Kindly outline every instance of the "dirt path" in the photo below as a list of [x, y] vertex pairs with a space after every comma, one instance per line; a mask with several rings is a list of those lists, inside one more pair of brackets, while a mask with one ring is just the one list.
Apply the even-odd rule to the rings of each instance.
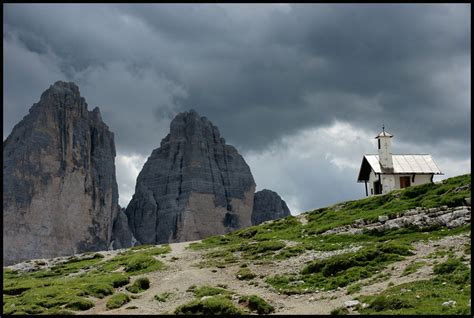
[[[242, 295], [256, 294], [273, 304], [276, 310], [275, 314], [329, 314], [331, 310], [343, 306], [345, 301], [351, 300], [360, 295], [366, 295], [378, 293], [387, 288], [390, 282], [396, 285], [422, 279], [428, 279], [432, 274], [432, 267], [434, 259], [428, 258], [429, 254], [440, 248], [454, 248], [458, 254], [462, 253], [464, 244], [470, 241], [469, 237], [464, 234], [445, 238], [438, 241], [420, 242], [414, 244], [416, 254], [393, 264], [378, 274], [390, 275], [381, 281], [374, 281], [373, 277], [359, 283], [368, 285], [362, 287], [361, 291], [352, 295], [347, 295], [347, 288], [329, 292], [323, 292], [289, 296], [274, 292], [264, 281], [265, 277], [277, 273], [286, 273], [300, 269], [303, 263], [312, 259], [329, 257], [342, 251], [308, 253], [280, 262], [271, 262], [260, 265], [249, 264], [249, 268], [258, 276], [253, 280], [257, 285], [249, 285], [249, 281], [240, 281], [235, 276], [239, 268], [240, 263], [222, 268], [199, 268], [195, 266], [202, 260], [202, 255], [208, 251], [194, 251], [185, 249], [192, 242], [187, 242], [170, 244], [172, 251], [159, 259], [168, 266], [166, 270], [137, 276], [145, 276], [149, 278], [151, 284], [150, 288], [121, 308], [113, 310], [106, 310], [105, 305], [108, 297], [98, 301], [95, 307], [80, 314], [159, 314], [172, 313], [176, 307], [195, 299], [193, 293], [186, 290], [193, 285], [199, 286], [206, 285], [216, 286], [220, 284], [226, 285], [228, 289]], [[424, 266], [411, 275], [401, 276], [404, 268], [414, 260], [427, 262]], [[155, 301], [154, 295], [165, 293], [171, 293], [166, 302]], [[344, 252], [352, 251], [348, 249]], [[136, 309], [126, 309], [130, 307]]]

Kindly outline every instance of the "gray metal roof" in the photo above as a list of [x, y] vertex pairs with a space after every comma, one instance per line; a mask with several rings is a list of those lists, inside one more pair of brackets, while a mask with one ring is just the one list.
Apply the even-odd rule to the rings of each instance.
[[[410, 173], [443, 174], [438, 167], [430, 155], [426, 154], [401, 154], [397, 155], [392, 155], [393, 165], [393, 173], [396, 174]], [[365, 157], [376, 174], [377, 173], [382, 173], [382, 169], [379, 162], [379, 155], [365, 155]]]

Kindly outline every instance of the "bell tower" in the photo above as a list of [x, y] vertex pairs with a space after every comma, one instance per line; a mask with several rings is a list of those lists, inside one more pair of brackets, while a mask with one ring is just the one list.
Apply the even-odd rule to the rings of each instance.
[[391, 146], [391, 138], [394, 136], [387, 132], [386, 133], [384, 126], [382, 126], [382, 131], [379, 135], [375, 137], [378, 141], [378, 150], [379, 160], [380, 164], [383, 169], [389, 169], [387, 170], [393, 169], [392, 151]]

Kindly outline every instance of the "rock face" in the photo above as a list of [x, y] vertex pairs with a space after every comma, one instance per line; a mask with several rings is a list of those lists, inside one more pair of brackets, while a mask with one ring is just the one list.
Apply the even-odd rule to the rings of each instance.
[[352, 224], [334, 228], [323, 233], [320, 235], [335, 234], [361, 234], [365, 231], [372, 231], [383, 232], [389, 230], [393, 230], [406, 227], [416, 227], [420, 229], [428, 228], [434, 226], [453, 228], [465, 225], [470, 224], [471, 220], [471, 206], [462, 206], [454, 207], [442, 206], [433, 208], [423, 208], [419, 207], [401, 212], [391, 219], [387, 216], [380, 215], [377, 222], [368, 223], [362, 219], [358, 219]]
[[255, 193], [254, 200], [254, 205], [252, 215], [252, 225], [257, 225], [266, 221], [285, 217], [290, 215], [290, 211], [287, 206], [284, 200], [275, 192], [270, 190], [265, 189]]
[[255, 183], [248, 165], [234, 147], [225, 143], [218, 130], [206, 117], [200, 117], [194, 110], [178, 114], [170, 124], [170, 133], [162, 140], [159, 148], [154, 150], [138, 176], [135, 193], [126, 210], [130, 227], [135, 238], [142, 244], [186, 241], [200, 239], [208, 236], [221, 234], [241, 228], [250, 226], [254, 200]]
[[135, 245], [136, 240], [130, 230], [127, 217], [125, 213], [125, 209], [119, 207], [118, 213], [113, 225], [112, 235], [111, 242], [111, 249], [119, 249], [131, 247]]
[[118, 210], [118, 193], [116, 180], [114, 159], [116, 154], [113, 134], [103, 122], [98, 108], [88, 112], [87, 104], [75, 84], [58, 81], [42, 94], [39, 102], [34, 104], [27, 115], [14, 128], [3, 144], [3, 219], [4, 223], [3, 232], [4, 264], [9, 264], [23, 260], [42, 257], [51, 257], [89, 251], [106, 250], [110, 243], [112, 232], [112, 225]]

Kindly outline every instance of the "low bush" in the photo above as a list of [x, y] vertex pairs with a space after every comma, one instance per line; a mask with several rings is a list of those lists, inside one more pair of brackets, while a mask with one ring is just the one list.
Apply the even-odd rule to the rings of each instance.
[[316, 260], [307, 265], [302, 271], [302, 274], [308, 274], [321, 272], [326, 277], [333, 276], [339, 273], [355, 267], [379, 267], [384, 263], [400, 260], [402, 255], [408, 255], [412, 254], [408, 247], [395, 244], [384, 244], [373, 247], [365, 248], [360, 250], [355, 253], [348, 254], [344, 254], [329, 258], [328, 259]]
[[149, 279], [145, 277], [141, 277], [141, 278], [136, 279], [134, 283], [131, 285], [126, 287], [127, 290], [132, 293], [138, 293], [148, 289], [150, 287], [150, 283]]
[[94, 303], [92, 301], [85, 299], [81, 298], [79, 298], [67, 304], [65, 307], [69, 309], [76, 310], [81, 310], [81, 311], [89, 309], [93, 307], [94, 307]]
[[349, 314], [349, 310], [347, 308], [343, 307], [338, 307], [340, 308], [333, 309], [330, 313], [330, 315], [345, 315]]
[[127, 263], [125, 267], [125, 271], [128, 272], [136, 272], [145, 269], [149, 267], [156, 262], [158, 262], [152, 257], [147, 255], [143, 255], [139, 254], [132, 257], [130, 259]]
[[154, 296], [154, 299], [160, 302], [166, 302], [171, 294], [172, 293], [167, 292], [163, 292], [165, 293], [158, 294]]
[[209, 296], [222, 295], [224, 296], [232, 294], [232, 292], [223, 288], [214, 287], [210, 286], [201, 286], [203, 287], [195, 288], [193, 292], [195, 296], [200, 298], [204, 296]]
[[250, 280], [256, 277], [256, 276], [249, 268], [245, 267], [246, 268], [241, 268], [236, 274], [237, 279], [242, 280]]
[[419, 268], [423, 267], [426, 263], [422, 261], [420, 262], [414, 262], [407, 265], [401, 275], [401, 276], [405, 276], [416, 272]]
[[260, 297], [256, 295], [251, 295], [249, 296], [244, 296], [240, 297], [239, 302], [239, 303], [243, 304], [247, 307], [252, 311], [256, 311], [259, 314], [269, 314], [275, 311], [275, 308]]
[[389, 297], [381, 295], [373, 299], [371, 303], [369, 305], [370, 308], [376, 310], [374, 311], [392, 310], [414, 307], [406, 300], [395, 296]]
[[192, 314], [211, 315], [241, 315], [245, 313], [236, 307], [234, 305], [230, 300], [224, 297], [220, 296], [212, 296], [203, 300], [195, 300], [186, 304], [180, 306], [173, 312], [176, 314], [183, 314], [188, 315]]
[[359, 284], [355, 284], [350, 286], [349, 286], [347, 290], [347, 294], [350, 295], [348, 294], [353, 294], [360, 291], [361, 289], [361, 285]]
[[433, 269], [434, 273], [437, 274], [448, 274], [453, 273], [456, 269], [465, 267], [464, 263], [463, 265], [460, 259], [453, 258], [449, 258], [446, 262], [439, 264], [435, 265]]
[[128, 295], [124, 293], [118, 293], [109, 298], [106, 304], [106, 308], [108, 309], [112, 309], [119, 308], [130, 301], [130, 299]]
[[84, 290], [85, 294], [88, 295], [100, 298], [106, 297], [105, 296], [113, 294], [114, 290], [113, 286], [109, 284], [105, 283], [94, 283], [86, 286]]

